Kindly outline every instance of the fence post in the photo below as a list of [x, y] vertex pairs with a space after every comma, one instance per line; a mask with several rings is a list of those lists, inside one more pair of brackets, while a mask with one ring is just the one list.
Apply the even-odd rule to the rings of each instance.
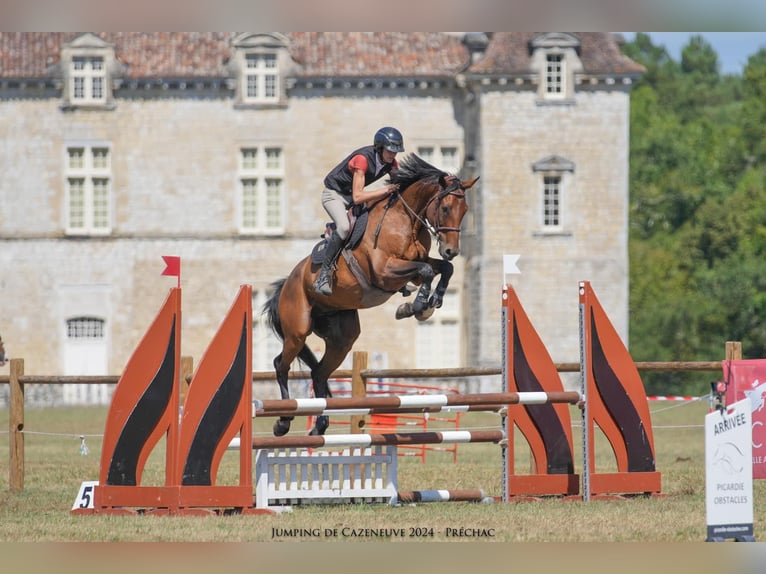
[[742, 360], [742, 342], [737, 342], [727, 341], [725, 344], [725, 360]]
[[19, 379], [24, 373], [24, 359], [11, 359], [9, 383], [10, 391], [9, 402], [9, 443], [10, 447], [9, 468], [9, 488], [11, 492], [19, 492], [23, 490], [24, 482], [24, 437], [23, 433], [24, 423], [24, 386]]

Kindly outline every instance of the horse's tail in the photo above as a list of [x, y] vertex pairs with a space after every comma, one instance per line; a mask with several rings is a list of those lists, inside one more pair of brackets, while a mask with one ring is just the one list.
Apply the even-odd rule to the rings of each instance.
[[278, 308], [279, 298], [286, 279], [285, 277], [272, 283], [272, 287], [273, 291], [271, 295], [262, 307], [261, 313], [265, 315], [268, 323], [272, 330], [282, 339], [284, 339]]

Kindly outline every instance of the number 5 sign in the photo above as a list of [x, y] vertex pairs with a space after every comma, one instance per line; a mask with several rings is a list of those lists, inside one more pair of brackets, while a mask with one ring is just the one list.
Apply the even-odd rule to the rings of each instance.
[[84, 481], [81, 485], [78, 493], [72, 508], [72, 512], [82, 511], [89, 509], [94, 509], [94, 487], [98, 485], [98, 481]]

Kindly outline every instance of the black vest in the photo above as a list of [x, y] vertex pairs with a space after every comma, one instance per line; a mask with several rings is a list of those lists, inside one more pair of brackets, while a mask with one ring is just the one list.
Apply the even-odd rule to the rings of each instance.
[[325, 188], [334, 190], [350, 198], [352, 194], [352, 189], [353, 175], [348, 166], [349, 161], [356, 155], [363, 155], [367, 160], [367, 170], [365, 173], [365, 187], [387, 174], [392, 170], [394, 163], [388, 164], [384, 164], [379, 173], [375, 174], [376, 162], [376, 152], [373, 146], [369, 145], [358, 149], [350, 154], [326, 175], [324, 182]]

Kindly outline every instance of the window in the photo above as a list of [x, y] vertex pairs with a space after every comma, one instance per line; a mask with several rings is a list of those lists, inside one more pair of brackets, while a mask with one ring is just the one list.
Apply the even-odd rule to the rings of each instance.
[[560, 224], [560, 193], [561, 177], [557, 176], [544, 176], [543, 199], [543, 227], [558, 227]]
[[67, 207], [67, 234], [108, 234], [111, 230], [110, 222], [111, 184], [112, 180], [110, 150], [107, 146], [74, 145], [66, 148], [65, 172]]
[[242, 233], [278, 234], [284, 231], [284, 194], [283, 190], [284, 172], [284, 160], [281, 147], [245, 147], [240, 150], [241, 211], [242, 215], [241, 229]]
[[457, 146], [421, 146], [416, 149], [418, 149], [417, 154], [423, 159], [434, 166], [446, 172], [455, 174], [459, 172], [461, 168], [461, 164]]
[[571, 184], [571, 176], [574, 172], [574, 163], [559, 156], [551, 155], [533, 164], [533, 171], [539, 174], [541, 187], [540, 204], [540, 225], [544, 233], [560, 233], [564, 231], [565, 217], [564, 209], [565, 203], [565, 193]]
[[556, 32], [539, 34], [530, 41], [530, 48], [532, 55], [532, 66], [539, 72], [538, 93], [538, 104], [574, 105], [575, 87], [575, 74], [582, 72], [583, 68], [580, 58], [581, 43], [579, 37], [575, 34]]
[[456, 368], [461, 366], [461, 331], [459, 297], [456, 290], [448, 289], [442, 307], [436, 310], [432, 316], [426, 321], [417, 323], [416, 345], [416, 368]]
[[565, 93], [564, 78], [564, 62], [563, 55], [559, 54], [546, 54], [545, 89], [547, 96], [554, 98], [559, 98], [564, 97]]
[[71, 62], [70, 100], [72, 104], [102, 104], [106, 102], [106, 69], [103, 57], [74, 57]]
[[229, 70], [236, 80], [232, 82], [236, 87], [236, 105], [242, 107], [270, 107], [286, 105], [286, 92], [284, 76], [290, 65], [290, 58], [288, 50], [289, 41], [288, 37], [278, 33], [245, 33], [238, 36], [232, 40], [233, 55]]
[[244, 101], [257, 103], [277, 101], [279, 92], [279, 78], [277, 64], [277, 58], [275, 54], [248, 54], [245, 58], [246, 63], [245, 70], [243, 77], [245, 98], [244, 96]]
[[59, 72], [64, 80], [62, 94], [64, 109], [86, 109], [93, 108], [101, 110], [114, 108], [112, 89], [113, 82], [117, 83], [127, 68], [115, 59], [114, 47], [96, 34], [84, 33], [77, 36], [71, 41], [62, 45]]
[[70, 339], [99, 339], [104, 337], [104, 322], [102, 319], [87, 317], [81, 317], [67, 320], [67, 337]]

